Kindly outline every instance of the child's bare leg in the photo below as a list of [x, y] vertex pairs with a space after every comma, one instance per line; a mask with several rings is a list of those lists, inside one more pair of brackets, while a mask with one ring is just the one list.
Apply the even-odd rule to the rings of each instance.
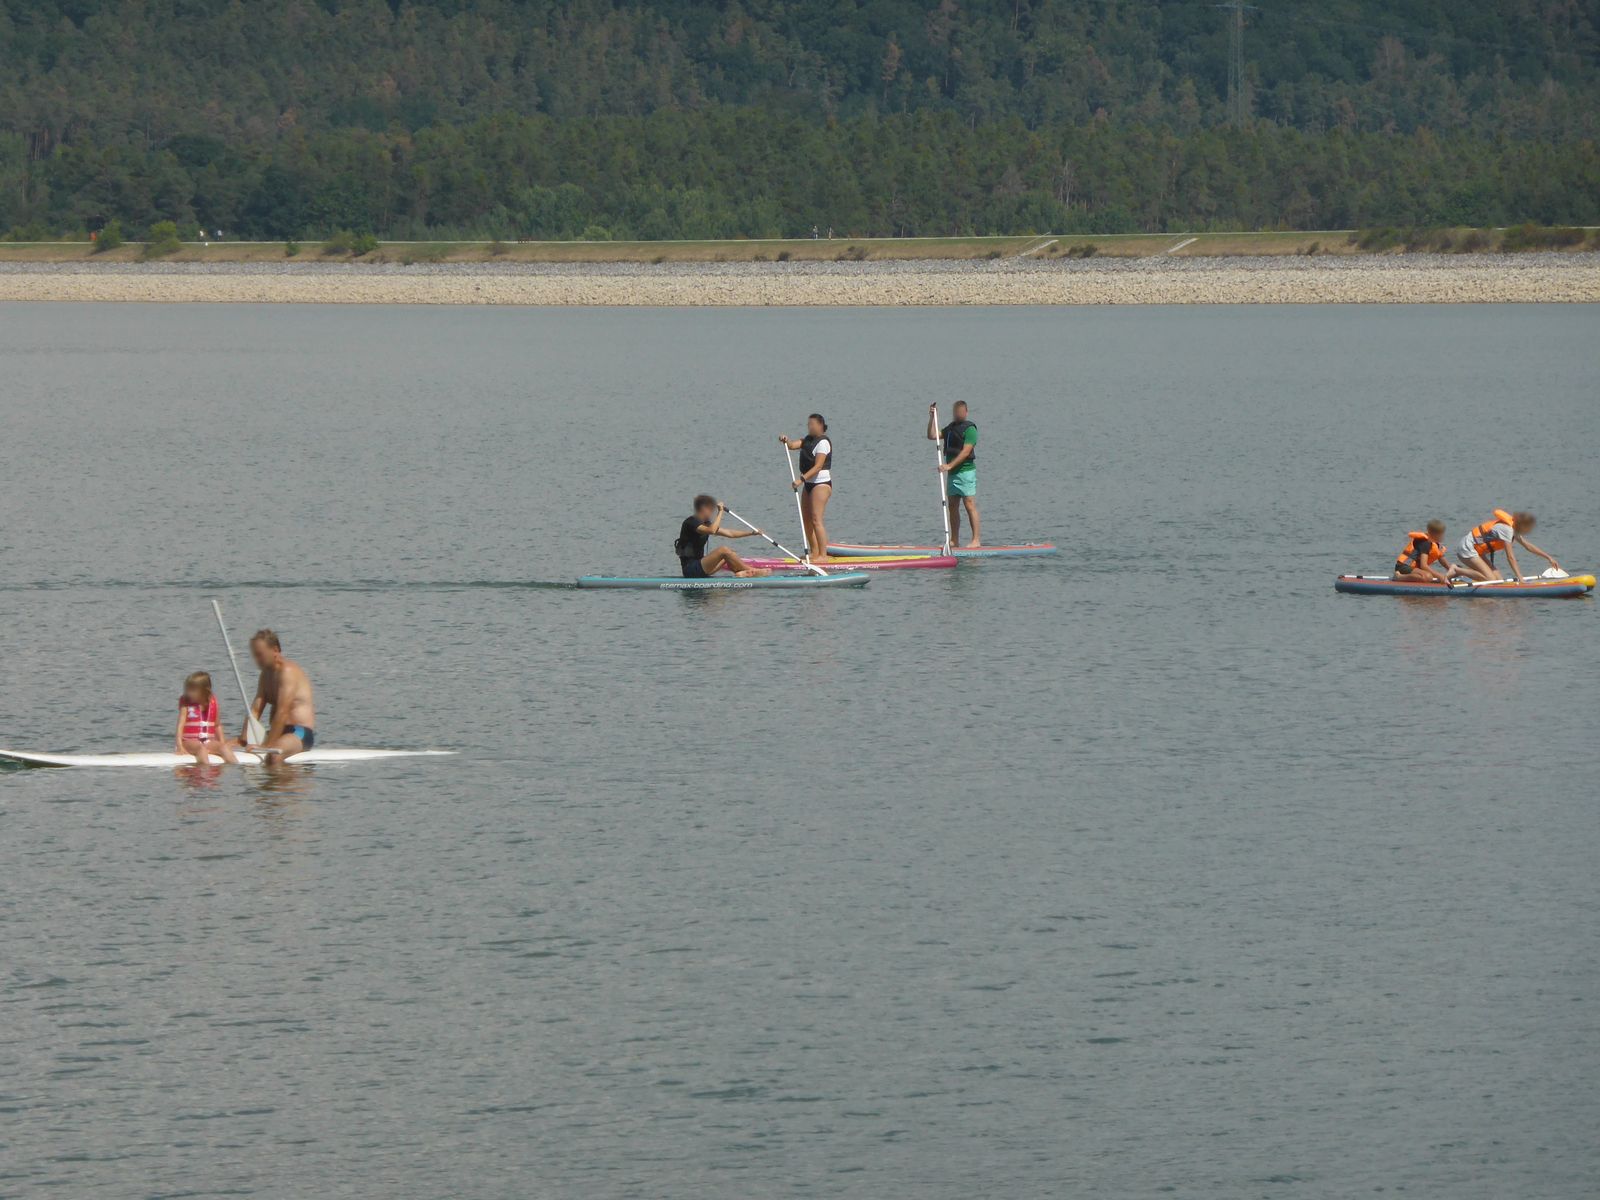
[[756, 577], [767, 576], [772, 573], [770, 569], [764, 568], [753, 568], [747, 563], [735, 552], [728, 548], [723, 548], [729, 568], [737, 577]]
[[754, 569], [728, 547], [719, 547], [702, 560], [707, 576], [712, 575], [725, 568], [737, 577], [751, 577], [771, 575], [770, 569]]

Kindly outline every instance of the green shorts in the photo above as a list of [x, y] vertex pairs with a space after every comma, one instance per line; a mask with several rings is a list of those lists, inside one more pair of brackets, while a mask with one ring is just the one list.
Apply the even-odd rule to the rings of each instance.
[[947, 477], [947, 496], [952, 497], [975, 497], [977, 473], [975, 469], [960, 471], [949, 473]]

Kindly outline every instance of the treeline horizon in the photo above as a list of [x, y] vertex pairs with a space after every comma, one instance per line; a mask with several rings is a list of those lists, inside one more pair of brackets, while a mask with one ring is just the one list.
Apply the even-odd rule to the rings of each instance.
[[502, 117], [404, 135], [343, 130], [236, 148], [214, 138], [189, 137], [158, 150], [70, 144], [30, 168], [29, 188], [46, 213], [30, 217], [0, 191], [0, 223], [14, 239], [37, 240], [118, 220], [131, 238], [160, 220], [252, 240], [313, 239], [344, 228], [394, 240], [641, 240], [806, 237], [815, 226], [843, 237], [954, 236], [1435, 226], [1594, 225], [1600, 186], [1600, 148], [1592, 141], [1567, 145], [1462, 136], [1309, 133], [1288, 129], [1169, 131], [1105, 126], [1031, 130], [1016, 121], [972, 128], [948, 113], [818, 124], [747, 109], [635, 118]]
[[1227, 15], [1200, 0], [298, 0], [256, 6], [224, 0], [0, 0], [0, 234], [55, 236], [118, 220], [131, 237], [164, 220], [258, 239], [317, 238], [339, 229], [403, 238], [702, 238], [806, 236], [813, 225], [852, 237], [1443, 225], [1588, 224], [1600, 220], [1600, 12], [1592, 2], [1553, 7], [1538, 0], [1292, 0], [1250, 11], [1238, 106], [1229, 101]]

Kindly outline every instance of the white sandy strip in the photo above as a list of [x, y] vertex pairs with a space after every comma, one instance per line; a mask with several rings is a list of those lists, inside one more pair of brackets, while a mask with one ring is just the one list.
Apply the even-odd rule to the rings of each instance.
[[903, 263], [853, 271], [791, 272], [761, 267], [654, 270], [647, 268], [516, 274], [362, 272], [269, 274], [104, 272], [66, 267], [44, 272], [0, 272], [0, 301], [47, 301], [589, 306], [887, 306], [1418, 303], [1600, 303], [1600, 255], [1547, 268], [1486, 263], [1396, 266], [1384, 258], [1324, 265], [1301, 259], [1277, 268], [1214, 265], [1202, 270], [1177, 268], [1197, 260], [1144, 259], [1139, 268], [1053, 265], [1018, 271], [952, 270], [938, 264], [921, 271]]

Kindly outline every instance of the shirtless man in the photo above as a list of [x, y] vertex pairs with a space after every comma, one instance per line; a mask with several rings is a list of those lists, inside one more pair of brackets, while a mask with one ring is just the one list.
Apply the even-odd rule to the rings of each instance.
[[[312, 683], [303, 668], [284, 656], [278, 636], [271, 629], [261, 629], [250, 640], [251, 654], [260, 670], [257, 689], [250, 711], [260, 721], [266, 709], [272, 708], [264, 745], [257, 748], [267, 754], [290, 755], [312, 749], [315, 743], [315, 715]], [[242, 733], [235, 744], [246, 746], [246, 734]]]

